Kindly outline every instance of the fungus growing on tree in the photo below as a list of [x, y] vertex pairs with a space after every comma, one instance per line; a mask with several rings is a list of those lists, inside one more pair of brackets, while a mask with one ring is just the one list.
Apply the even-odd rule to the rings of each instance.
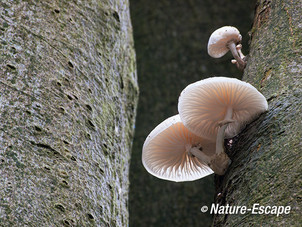
[[[144, 143], [142, 154], [142, 161], [145, 168], [149, 173], [161, 179], [179, 182], [182, 181], [193, 181], [204, 177], [213, 173], [213, 172], [200, 157], [201, 156], [210, 157], [215, 154], [215, 142], [195, 135], [186, 128], [181, 121], [179, 115], [176, 115], [167, 119], [161, 123], [149, 134]], [[194, 155], [194, 154], [198, 154], [199, 158]]]
[[[238, 134], [243, 127], [254, 119], [263, 112], [267, 110], [268, 106], [266, 99], [257, 89], [248, 83], [233, 78], [219, 77], [213, 77], [196, 82], [186, 87], [182, 92], [179, 98], [178, 109], [181, 120], [185, 126], [192, 132], [198, 136], [210, 139], [216, 138], [216, 156], [212, 156], [207, 162], [220, 166], [228, 165], [230, 161], [224, 151], [224, 138], [231, 138]], [[204, 156], [203, 160], [207, 159]]]
[[223, 56], [230, 50], [235, 60], [232, 60], [232, 63], [236, 64], [239, 69], [242, 70], [244, 69], [246, 65], [245, 56], [243, 55], [241, 51], [242, 45], [240, 44], [242, 37], [240, 33], [237, 28], [230, 26], [224, 26], [214, 31], [211, 35], [208, 42], [208, 53], [211, 57], [215, 58], [219, 58]]

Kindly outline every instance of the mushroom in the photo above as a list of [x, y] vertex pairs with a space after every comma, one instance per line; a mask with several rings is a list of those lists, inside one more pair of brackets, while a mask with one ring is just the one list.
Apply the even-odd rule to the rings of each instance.
[[250, 84], [234, 78], [218, 77], [213, 77], [196, 82], [186, 87], [182, 92], [179, 98], [178, 108], [179, 114], [184, 125], [192, 132], [198, 136], [204, 137], [210, 139], [216, 138], [216, 156], [211, 156], [216, 160], [211, 160], [212, 163], [216, 163], [216, 165], [225, 164], [230, 161], [224, 151], [224, 138], [231, 138], [238, 134], [245, 125], [250, 122], [263, 112], [268, 109], [268, 105], [264, 96], [254, 87]]
[[[195, 135], [186, 128], [181, 121], [178, 114], [167, 119], [161, 123], [149, 134], [144, 143], [142, 154], [142, 161], [145, 168], [149, 173], [161, 179], [179, 182], [182, 181], [193, 181], [204, 177], [213, 173], [213, 172], [200, 157], [211, 157], [215, 152], [215, 142]], [[198, 153], [199, 158], [193, 154]]]
[[238, 44], [236, 47], [238, 53], [241, 59], [245, 60], [246, 58], [242, 52], [242, 44]]
[[[243, 59], [246, 63], [246, 56], [244, 56], [241, 50], [242, 48], [242, 44], [238, 44], [236, 47], [238, 53], [241, 59]], [[232, 58], [231, 63], [236, 64], [237, 67], [240, 68], [240, 66], [238, 62], [236, 61], [238, 60], [233, 59]]]
[[230, 50], [232, 54], [236, 61], [236, 62], [232, 61], [232, 63], [236, 64], [239, 69], [242, 70], [245, 68], [246, 64], [246, 59], [244, 55], [243, 55], [241, 51], [242, 45], [238, 45], [236, 44], [240, 44], [242, 37], [238, 29], [234, 27], [230, 26], [224, 26], [214, 31], [211, 35], [208, 42], [208, 53], [211, 57], [215, 58], [219, 58], [223, 56]]

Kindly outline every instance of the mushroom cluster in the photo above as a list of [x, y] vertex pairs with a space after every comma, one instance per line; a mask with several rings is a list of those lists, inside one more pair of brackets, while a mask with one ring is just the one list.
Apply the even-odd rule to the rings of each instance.
[[[235, 136], [249, 123], [268, 109], [268, 104], [264, 96], [254, 87], [250, 84], [234, 78], [220, 77], [212, 77], [190, 84], [181, 92], [178, 102], [178, 110], [179, 114], [171, 117], [165, 120], [161, 123], [149, 134], [144, 143], [142, 153], [142, 161], [145, 168], [149, 173], [159, 178], [172, 181], [190, 181], [199, 179], [213, 173], [220, 175], [224, 175], [231, 161], [224, 149], [224, 140]], [[241, 36], [237, 28], [226, 26], [217, 30], [211, 35], [208, 46], [208, 53], [214, 57], [222, 57], [229, 49], [234, 55], [236, 64], [240, 69], [244, 69], [246, 63], [245, 58], [241, 51]]]

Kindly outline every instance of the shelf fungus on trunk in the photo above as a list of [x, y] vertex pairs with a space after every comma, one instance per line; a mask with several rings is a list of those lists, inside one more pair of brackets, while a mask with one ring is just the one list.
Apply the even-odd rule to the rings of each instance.
[[161, 179], [178, 182], [185, 181], [191, 181], [199, 179], [212, 174], [213, 172], [202, 159], [198, 158], [193, 154], [197, 153], [203, 155], [206, 157], [210, 157], [215, 154], [215, 142], [211, 140], [195, 135], [186, 128], [181, 121], [178, 114], [167, 119], [161, 123], [149, 134], [144, 143], [142, 154], [142, 162], [146, 170], [151, 174]]
[[[233, 137], [238, 134], [245, 125], [250, 122], [263, 112], [267, 110], [268, 106], [266, 99], [257, 89], [250, 84], [234, 78], [218, 77], [214, 77], [196, 82], [187, 86], [182, 92], [179, 98], [178, 108], [179, 114], [184, 125], [192, 132], [198, 136], [207, 138], [211, 140], [216, 139], [216, 153], [210, 157], [205, 157], [204, 153], [200, 158], [206, 162], [213, 169], [216, 174], [223, 175], [230, 163], [230, 158], [224, 153], [224, 139]], [[198, 157], [196, 153], [193, 154]]]
[[208, 47], [207, 47], [209, 55], [214, 58], [219, 58], [223, 56], [230, 50], [235, 60], [230, 61], [234, 64], [236, 64], [239, 69], [242, 70], [245, 68], [246, 64], [246, 58], [242, 53], [241, 48], [242, 50], [242, 45], [240, 44], [242, 39], [242, 37], [238, 29], [234, 27], [230, 26], [224, 26], [214, 31], [211, 35], [208, 42]]

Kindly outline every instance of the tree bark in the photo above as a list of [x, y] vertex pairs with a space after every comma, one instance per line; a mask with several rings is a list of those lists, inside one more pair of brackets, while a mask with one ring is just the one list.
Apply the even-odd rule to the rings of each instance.
[[130, 152], [133, 133], [135, 112], [138, 93], [135, 60], [132, 37], [132, 31], [129, 14], [129, 5], [127, 0], [103, 1], [9, 1], [5, 0], [0, 3], [0, 125], [0, 226], [128, 226], [128, 176]]
[[215, 215], [213, 226], [298, 226], [302, 223], [301, 214], [301, 182], [302, 162], [301, 149], [302, 95], [301, 79], [302, 71], [302, 44], [301, 40], [302, 34], [302, 1], [282, 0], [274, 1], [258, 0], [253, 27], [251, 31], [252, 39], [249, 56], [243, 79], [256, 87], [267, 98], [269, 105], [269, 110], [245, 128], [243, 132], [233, 139], [233, 144], [229, 151], [232, 163], [228, 171], [224, 177], [216, 178], [217, 188], [217, 194], [222, 193], [216, 199], [216, 203], [221, 205], [244, 206], [251, 209], [255, 203], [264, 206], [291, 206], [290, 214], [273, 215], [257, 214], [250, 212], [243, 214], [231, 215], [225, 214]]

